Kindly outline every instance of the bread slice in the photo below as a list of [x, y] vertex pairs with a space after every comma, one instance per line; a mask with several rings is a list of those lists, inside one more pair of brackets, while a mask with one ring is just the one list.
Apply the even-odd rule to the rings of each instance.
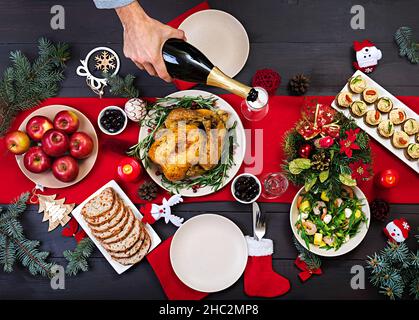
[[94, 218], [102, 215], [111, 210], [114, 204], [116, 194], [112, 188], [105, 188], [100, 194], [88, 201], [82, 209], [81, 214], [86, 218]]
[[141, 234], [141, 222], [136, 218], [135, 220], [134, 227], [126, 238], [121, 241], [115, 243], [109, 244], [104, 243], [102, 242], [103, 247], [110, 253], [111, 252], [123, 252], [133, 247], [134, 245], [138, 240]]
[[120, 231], [114, 233], [113, 236], [110, 237], [102, 240], [102, 243], [106, 244], [110, 244], [118, 242], [124, 240], [131, 232], [134, 227], [135, 221], [136, 219], [130, 208], [125, 207], [126, 214], [128, 217], [128, 222], [123, 226], [122, 230], [118, 230]]
[[109, 237], [113, 235], [113, 232], [110, 236], [109, 233], [106, 237], [106, 232], [109, 231], [114, 228], [121, 227], [122, 230], [123, 224], [127, 222], [129, 217], [126, 213], [124, 205], [122, 204], [122, 200], [120, 200], [121, 204], [119, 205], [119, 209], [117, 213], [114, 218], [113, 218], [109, 221], [104, 223], [104, 224], [98, 226], [90, 225], [89, 226], [92, 232], [95, 236], [99, 235], [99, 234], [104, 236], [100, 238], [104, 238]]
[[144, 225], [145, 224], [142, 224], [141, 229], [141, 234], [139, 240], [136, 242], [132, 248], [124, 252], [112, 252], [110, 253], [111, 257], [116, 258], [128, 258], [132, 256], [138, 252], [141, 248], [146, 237], [147, 233], [147, 231]]
[[85, 218], [86, 221], [89, 225], [94, 226], [99, 226], [111, 221], [116, 215], [119, 212], [120, 206], [124, 206], [122, 200], [120, 200], [119, 196], [116, 195], [117, 200], [110, 210], [105, 213], [105, 214], [98, 216], [90, 218]]
[[143, 259], [145, 257], [149, 250], [151, 246], [151, 239], [147, 232], [145, 239], [141, 248], [137, 253], [132, 256], [128, 258], [114, 258], [114, 260], [123, 265], [131, 265], [137, 263]]

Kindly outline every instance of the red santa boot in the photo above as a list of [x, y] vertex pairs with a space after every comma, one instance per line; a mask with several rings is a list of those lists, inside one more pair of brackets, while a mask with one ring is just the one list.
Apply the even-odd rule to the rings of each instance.
[[244, 274], [244, 290], [247, 295], [253, 297], [274, 297], [282, 295], [289, 291], [290, 287], [289, 280], [275, 272], [272, 267], [273, 242], [269, 239], [263, 239], [259, 241], [246, 235], [246, 239], [248, 244], [248, 253], [249, 255], [247, 265]]

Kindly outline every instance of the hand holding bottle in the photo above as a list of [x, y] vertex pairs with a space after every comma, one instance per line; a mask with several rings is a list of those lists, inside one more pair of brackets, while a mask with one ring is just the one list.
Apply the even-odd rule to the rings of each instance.
[[162, 48], [164, 43], [170, 38], [185, 39], [184, 32], [180, 30], [172, 28], [148, 16], [141, 7], [137, 1], [135, 1], [125, 7], [115, 8], [120, 19], [124, 29], [124, 55], [135, 63], [140, 69], [145, 70], [151, 75], [159, 77], [167, 82], [172, 80], [168, 73], [162, 57]]

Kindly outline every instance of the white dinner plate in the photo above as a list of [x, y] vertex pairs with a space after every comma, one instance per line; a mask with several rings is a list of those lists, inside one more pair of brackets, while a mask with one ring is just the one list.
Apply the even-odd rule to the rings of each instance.
[[[167, 96], [170, 97], [195, 96], [209, 97], [213, 96], [217, 98], [216, 105], [222, 110], [227, 111], [230, 115], [226, 125], [229, 129], [236, 121], [237, 123], [235, 130], [236, 132], [237, 144], [234, 154], [234, 164], [227, 172], [227, 176], [224, 180], [220, 188], [220, 189], [229, 183], [237, 173], [244, 159], [246, 146], [246, 137], [243, 125], [237, 113], [230, 104], [223, 99], [209, 92], [198, 90], [185, 90], [183, 91], [179, 91]], [[203, 187], [196, 190], [196, 192], [190, 189], [180, 189], [179, 192], [182, 196], [195, 197], [204, 196], [216, 192], [210, 187]], [[158, 167], [152, 163], [146, 170], [149, 175], [158, 185], [164, 189], [167, 189], [163, 186], [161, 175], [157, 175]], [[142, 125], [139, 135], [139, 141], [143, 140], [149, 133], [148, 126]], [[145, 163], [143, 159], [143, 164], [145, 168]]]
[[365, 237], [368, 231], [370, 223], [370, 208], [367, 200], [364, 194], [359, 187], [354, 187], [353, 189], [356, 196], [362, 203], [362, 210], [366, 217], [367, 221], [360, 224], [357, 234], [351, 238], [345, 243], [337, 250], [332, 249], [328, 250], [320, 248], [314, 244], [310, 244], [309, 249], [306, 245], [305, 242], [302, 238], [297, 232], [296, 223], [298, 219], [299, 214], [299, 210], [297, 208], [297, 204], [298, 198], [303, 191], [304, 191], [304, 187], [302, 187], [295, 196], [291, 205], [290, 212], [290, 222], [293, 233], [299, 243], [305, 248], [315, 254], [321, 256], [329, 257], [333, 257], [340, 256], [349, 252], [355, 249], [362, 241]]
[[179, 28], [184, 31], [188, 42], [196, 47], [206, 55], [213, 64], [219, 68], [230, 77], [236, 76], [244, 66], [247, 60], [249, 53], [249, 39], [245, 29], [241, 23], [234, 17], [228, 13], [218, 10], [210, 9], [194, 13], [183, 21]]
[[170, 249], [170, 258], [173, 269], [180, 280], [189, 287], [195, 290], [203, 292], [215, 292], [223, 290], [234, 284], [240, 277], [244, 271], [247, 263], [248, 254], [247, 243], [241, 230], [230, 220], [222, 216], [214, 214], [203, 214], [194, 217], [185, 222], [177, 231], [173, 238]]
[[[119, 196], [122, 199], [125, 206], [131, 209], [131, 210], [137, 218], [141, 220], [143, 216], [142, 215], [126, 194], [117, 183], [113, 180], [111, 180], [91, 195], [71, 212], [73, 216], [106, 259], [118, 274], [120, 274], [124, 272], [134, 265], [123, 265], [114, 260], [102, 245], [95, 237], [92, 233], [87, 223], [81, 213], [82, 209], [87, 202], [101, 192], [106, 188], [111, 187]], [[151, 245], [148, 253], [158, 246], [162, 242], [159, 236], [149, 224], [145, 224], [147, 231], [150, 236], [151, 240]]]

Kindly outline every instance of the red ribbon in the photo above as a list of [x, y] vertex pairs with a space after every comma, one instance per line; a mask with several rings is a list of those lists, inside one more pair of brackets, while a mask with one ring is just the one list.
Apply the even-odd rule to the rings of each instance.
[[81, 227], [79, 231], [79, 225], [77, 221], [73, 218], [69, 221], [67, 227], [62, 229], [62, 236], [69, 237], [74, 237], [77, 243], [78, 243], [87, 236], [87, 235], [83, 229]]
[[294, 262], [297, 267], [301, 270], [303, 271], [298, 274], [298, 275], [302, 282], [304, 282], [310, 278], [313, 274], [320, 275], [322, 274], [322, 270], [320, 268], [314, 269], [309, 269], [306, 263], [300, 259], [299, 255]]

